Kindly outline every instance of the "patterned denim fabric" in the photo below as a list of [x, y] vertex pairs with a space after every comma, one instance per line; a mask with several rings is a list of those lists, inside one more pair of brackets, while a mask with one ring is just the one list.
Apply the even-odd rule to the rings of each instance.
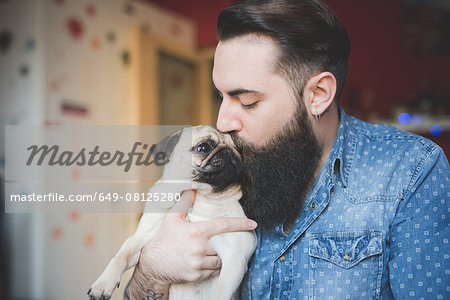
[[449, 228], [450, 212], [449, 164], [441, 148], [427, 139], [386, 126], [368, 124], [347, 115], [340, 108], [340, 127], [330, 155], [305, 199], [305, 204], [289, 235], [284, 235], [281, 224], [268, 231], [257, 230], [258, 245], [241, 288], [242, 299], [444, 299], [450, 299], [450, 232]]

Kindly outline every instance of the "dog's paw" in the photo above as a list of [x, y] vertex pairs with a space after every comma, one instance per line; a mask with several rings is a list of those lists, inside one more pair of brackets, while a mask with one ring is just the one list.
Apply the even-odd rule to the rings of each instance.
[[119, 287], [120, 283], [119, 281], [103, 280], [102, 279], [102, 275], [90, 288], [87, 293], [87, 296], [88, 294], [90, 300], [107, 300], [111, 298], [112, 293], [114, 289]]

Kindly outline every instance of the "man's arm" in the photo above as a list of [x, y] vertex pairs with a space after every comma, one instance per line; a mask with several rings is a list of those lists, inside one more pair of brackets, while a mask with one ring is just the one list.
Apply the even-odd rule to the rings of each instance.
[[411, 187], [411, 191], [399, 206], [393, 223], [390, 230], [389, 274], [390, 284], [394, 298], [403, 299], [407, 298], [416, 299], [450, 299], [450, 261], [449, 257], [450, 251], [449, 247], [450, 231], [449, 225], [450, 215], [449, 208], [450, 184], [449, 180], [450, 170], [447, 160], [441, 148], [436, 148], [426, 154], [423, 162], [416, 171], [421, 173]]
[[187, 211], [192, 205], [195, 194], [184, 192], [181, 199], [165, 217], [158, 231], [148, 244], [142, 250], [139, 260], [124, 296], [131, 300], [152, 299], [166, 299], [168, 296], [169, 284], [174, 283], [199, 282], [219, 274], [221, 266], [221, 262], [215, 251], [211, 246], [209, 242], [210, 237], [219, 234], [236, 231], [247, 231], [255, 229], [257, 225], [254, 221], [243, 218], [219, 218], [207, 221], [191, 223], [186, 221]]
[[168, 299], [169, 289], [169, 285], [150, 278], [143, 273], [141, 269], [137, 266], [134, 271], [132, 279], [129, 282], [124, 292], [124, 300], [151, 300], [155, 299], [162, 300]]

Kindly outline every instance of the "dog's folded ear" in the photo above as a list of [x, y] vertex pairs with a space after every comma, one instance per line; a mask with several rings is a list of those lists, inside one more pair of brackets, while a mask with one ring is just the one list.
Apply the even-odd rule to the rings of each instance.
[[150, 149], [150, 151], [155, 159], [155, 162], [159, 163], [161, 165], [167, 163], [172, 153], [180, 138], [183, 129], [180, 130], [175, 132], [169, 136], [164, 137], [163, 139], [156, 144], [153, 144]]

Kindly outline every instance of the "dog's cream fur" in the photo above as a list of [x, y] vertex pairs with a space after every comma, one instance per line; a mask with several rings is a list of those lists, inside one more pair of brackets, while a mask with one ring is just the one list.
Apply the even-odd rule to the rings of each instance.
[[[183, 130], [166, 166], [162, 178], [150, 189], [150, 193], [161, 192], [180, 193], [186, 189], [197, 189], [196, 198], [192, 209], [188, 214], [188, 221], [195, 222], [207, 220], [218, 217], [246, 217], [239, 201], [242, 195], [240, 186], [234, 186], [220, 193], [215, 193], [210, 185], [193, 181], [193, 168], [205, 166], [207, 162], [220, 148], [227, 147], [235, 154], [239, 156], [230, 137], [209, 126], [198, 126]], [[256, 247], [256, 237], [253, 231], [233, 232], [213, 236], [209, 241], [221, 259], [222, 263], [220, 275], [199, 283], [171, 284], [169, 294], [170, 299], [202, 299], [227, 300], [236, 298], [238, 289], [247, 268], [247, 264]], [[104, 271], [91, 287], [88, 295], [93, 299], [109, 299], [113, 291], [120, 281], [123, 272], [137, 264], [141, 250], [152, 238], [160, 226], [165, 214], [171, 207], [158, 207], [158, 213], [151, 213], [154, 208], [146, 206], [145, 211], [141, 219], [135, 234], [126, 240], [115, 257], [111, 260]], [[207, 137], [215, 141], [217, 146], [207, 158], [192, 153], [191, 147], [196, 145]], [[169, 184], [176, 181], [178, 184]], [[190, 149], [185, 149], [187, 144]], [[178, 190], [173, 190], [174, 186]]]

